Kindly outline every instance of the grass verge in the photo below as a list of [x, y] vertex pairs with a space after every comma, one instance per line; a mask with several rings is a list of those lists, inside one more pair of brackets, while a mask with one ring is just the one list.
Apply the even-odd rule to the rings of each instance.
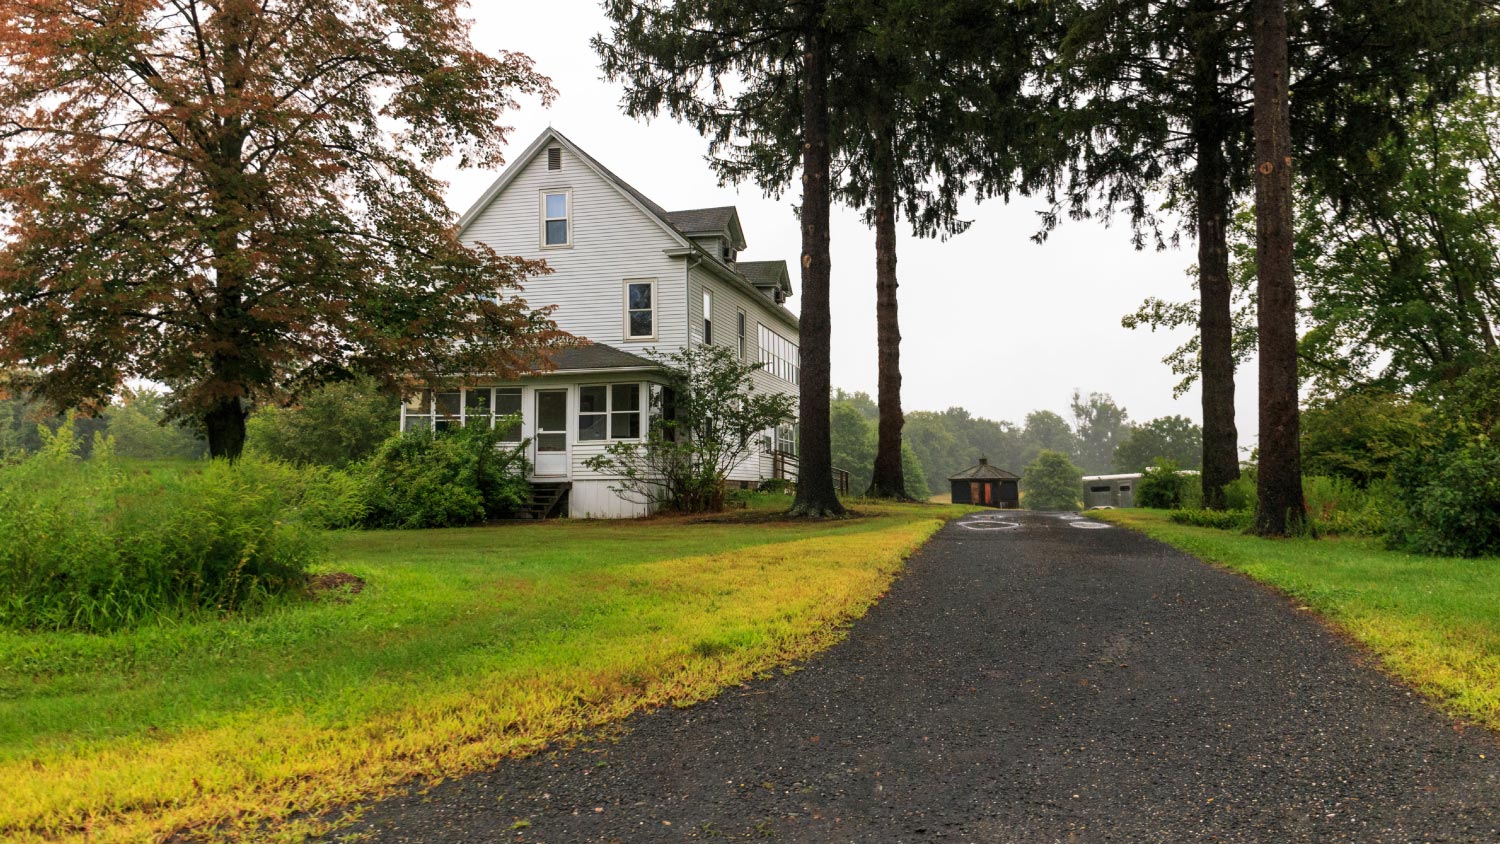
[[1263, 539], [1233, 531], [1180, 525], [1169, 522], [1164, 511], [1132, 510], [1093, 511], [1089, 515], [1134, 529], [1205, 560], [1228, 567], [1274, 587], [1328, 619], [1378, 655], [1386, 668], [1453, 714], [1500, 730], [1500, 560], [1431, 557], [1384, 549], [1377, 541], [1363, 538]]
[[19, 842], [64, 841], [112, 842], [207, 838], [296, 840], [322, 824], [308, 815], [384, 792], [415, 777], [453, 776], [622, 718], [644, 707], [698, 702], [731, 685], [827, 648], [885, 591], [906, 557], [961, 508], [860, 503], [864, 518], [819, 523], [779, 522], [753, 512], [738, 520], [657, 519], [639, 522], [556, 522], [486, 528], [341, 534], [330, 568], [366, 579], [364, 591], [346, 599], [289, 604], [255, 617], [148, 627], [110, 635], [0, 633], [0, 839]]

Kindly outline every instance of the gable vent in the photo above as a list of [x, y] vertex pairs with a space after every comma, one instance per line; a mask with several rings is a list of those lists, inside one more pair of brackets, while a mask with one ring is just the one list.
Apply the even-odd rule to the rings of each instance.
[[555, 147], [547, 149], [547, 169], [553, 171], [560, 170], [562, 165], [561, 156], [561, 149]]

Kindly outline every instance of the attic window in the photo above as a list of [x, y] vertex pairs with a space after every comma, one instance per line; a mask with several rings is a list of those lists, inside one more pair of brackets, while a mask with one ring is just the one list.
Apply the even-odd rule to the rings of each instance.
[[552, 147], [547, 150], [547, 169], [551, 171], [556, 171], [561, 170], [562, 165], [561, 156], [561, 149], [557, 147]]

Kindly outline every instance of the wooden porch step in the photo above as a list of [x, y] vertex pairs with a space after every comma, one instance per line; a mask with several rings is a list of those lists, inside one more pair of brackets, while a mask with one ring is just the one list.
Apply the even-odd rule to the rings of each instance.
[[556, 515], [560, 504], [571, 488], [571, 482], [555, 483], [543, 483], [531, 482], [530, 487], [530, 496], [522, 506], [518, 515], [523, 518], [538, 520], [550, 518]]

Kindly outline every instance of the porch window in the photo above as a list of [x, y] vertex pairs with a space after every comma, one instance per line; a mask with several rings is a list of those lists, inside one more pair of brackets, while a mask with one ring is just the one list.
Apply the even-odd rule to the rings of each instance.
[[435, 406], [434, 429], [440, 431], [455, 429], [462, 427], [462, 393], [458, 391], [438, 392], [435, 396]]
[[542, 247], [562, 247], [571, 245], [571, 191], [557, 191], [543, 192], [541, 196], [542, 240]]
[[656, 335], [654, 324], [655, 281], [627, 281], [625, 287], [625, 307], [626, 339], [653, 339]]
[[[479, 425], [492, 428], [498, 420], [513, 418], [518, 420], [521, 413], [521, 387], [500, 387], [464, 390], [464, 411], [465, 426]], [[502, 441], [510, 443], [519, 442], [521, 438], [521, 425], [517, 422], [505, 426], [502, 432]]]
[[624, 384], [582, 386], [579, 391], [578, 434], [579, 441], [603, 441], [607, 439], [638, 439], [641, 434], [641, 411], [640, 384]]
[[640, 435], [640, 390], [638, 384], [622, 384], [611, 386], [611, 399], [610, 434], [611, 439], [638, 439]]
[[406, 399], [403, 410], [402, 431], [423, 431], [432, 429], [433, 417], [433, 396], [431, 391], [424, 390]]

